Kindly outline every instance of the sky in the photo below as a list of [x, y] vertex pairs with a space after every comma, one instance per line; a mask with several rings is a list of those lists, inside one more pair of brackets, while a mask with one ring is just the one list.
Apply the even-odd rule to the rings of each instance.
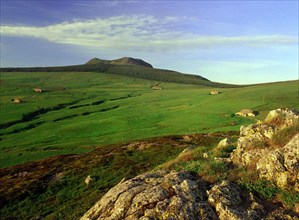
[[63, 65], [82, 64], [94, 57], [102, 59], [115, 59], [126, 56], [142, 59], [152, 64], [156, 68], [169, 69], [191, 74], [201, 75], [213, 81], [227, 83], [246, 84], [293, 80], [298, 79], [298, 55], [299, 51], [298, 32], [298, 1], [278, 0], [234, 0], [230, 1], [220, 0], [215, 1], [207, 0], [180, 1], [162, 0], [113, 1], [67, 0], [0, 0], [1, 23], [0, 30], [1, 37], [0, 42], [1, 67], [59, 66]]

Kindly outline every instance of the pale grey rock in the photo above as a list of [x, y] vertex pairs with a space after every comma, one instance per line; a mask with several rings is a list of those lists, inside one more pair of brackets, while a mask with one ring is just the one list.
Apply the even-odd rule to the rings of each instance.
[[[268, 213], [259, 200], [253, 194], [246, 192], [242, 192], [239, 186], [229, 181], [223, 181], [212, 185], [208, 191], [208, 184], [199, 177], [187, 172], [175, 172], [158, 171], [154, 173], [143, 174], [131, 179], [121, 182], [110, 190], [88, 211], [84, 215], [80, 220], [118, 220], [122, 219], [127, 220], [206, 220], [249, 220], [272, 219], [281, 219], [274, 217], [289, 216], [276, 212]], [[291, 216], [289, 219], [296, 219]]]
[[298, 123], [299, 117], [299, 113], [295, 110], [293, 110], [286, 108], [284, 109], [278, 109], [270, 111], [265, 120], [266, 123], [274, 124], [281, 129], [291, 126], [297, 123]]
[[144, 174], [120, 183], [107, 192], [100, 201], [95, 204], [81, 219], [103, 219], [107, 220], [130, 219], [172, 219], [177, 220], [186, 219], [218, 219], [215, 213], [207, 201], [206, 188], [202, 181], [194, 176], [187, 172], [172, 172], [168, 173], [164, 171], [160, 171], [150, 174]]
[[[230, 158], [233, 162], [237, 164], [248, 165], [255, 163], [263, 156], [269, 152], [269, 149], [267, 149], [268, 144], [270, 143], [273, 136], [276, 132], [282, 129], [281, 124], [283, 124], [283, 129], [285, 125], [291, 126], [299, 122], [297, 113], [295, 111], [278, 109], [270, 112], [267, 117], [265, 122], [260, 122], [246, 126], [240, 126], [240, 136], [237, 142], [237, 146], [236, 150], [232, 153]], [[279, 121], [279, 124], [269, 123], [275, 121], [275, 122]]]
[[218, 143], [217, 149], [218, 147], [219, 149], [228, 147], [231, 143], [231, 140], [227, 138], [226, 138], [222, 140]]
[[280, 188], [294, 187], [295, 190], [298, 191], [298, 184], [299, 162], [299, 133], [293, 137], [290, 142], [283, 147], [283, 148], [272, 151], [262, 157], [257, 163], [256, 167], [259, 174], [260, 178], [264, 178], [273, 182], [277, 184]]
[[228, 181], [224, 181], [214, 185], [208, 192], [209, 195], [208, 200], [210, 204], [214, 206], [218, 215], [219, 219], [227, 220], [225, 219], [234, 220], [243, 220], [247, 219], [254, 220], [260, 220], [265, 214], [263, 206], [257, 202], [252, 194], [248, 195], [248, 200], [246, 206], [241, 196], [241, 189], [235, 184]]
[[254, 111], [250, 109], [242, 109], [242, 110], [236, 113], [235, 114], [235, 115], [245, 117], [255, 117], [256, 115]]
[[91, 176], [89, 175], [85, 178], [84, 182], [86, 185], [90, 185], [89, 184], [92, 180]]
[[297, 134], [286, 146], [279, 148], [271, 145], [272, 139], [276, 132], [299, 123], [299, 117], [297, 111], [286, 109], [279, 109], [270, 111], [264, 122], [260, 122], [247, 126], [241, 126], [240, 131], [240, 136], [237, 143], [237, 147], [231, 155], [230, 160], [235, 164], [244, 165], [256, 169], [259, 174], [260, 178], [264, 178], [273, 182], [278, 186], [282, 188], [287, 188], [294, 187], [296, 191], [299, 191], [298, 175], [299, 165], [299, 135]]

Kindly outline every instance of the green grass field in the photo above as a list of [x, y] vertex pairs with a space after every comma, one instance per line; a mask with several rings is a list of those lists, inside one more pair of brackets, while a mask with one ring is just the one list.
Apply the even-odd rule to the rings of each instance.
[[[251, 86], [240, 88], [220, 88], [221, 94], [216, 96], [209, 95], [211, 87], [193, 85], [169, 83], [161, 83], [162, 90], [153, 90], [149, 87], [158, 82], [116, 75], [90, 72], [36, 73], [1, 73], [1, 145], [0, 149], [1, 159], [1, 167], [5, 167], [45, 158], [53, 155], [88, 152], [99, 146], [167, 135], [222, 131], [238, 130], [241, 125], [251, 123], [253, 119], [234, 117], [232, 114], [246, 107], [261, 112], [257, 118], [263, 118], [268, 111], [280, 107], [298, 108], [298, 81], [294, 81]], [[40, 87], [47, 91], [40, 93], [33, 93], [33, 87]], [[19, 104], [10, 103], [12, 98], [20, 98], [23, 102]]]

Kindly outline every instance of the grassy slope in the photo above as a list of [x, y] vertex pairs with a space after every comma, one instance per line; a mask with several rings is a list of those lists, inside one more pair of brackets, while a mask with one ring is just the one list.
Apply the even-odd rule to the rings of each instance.
[[[44, 219], [78, 219], [106, 192], [124, 178], [130, 178], [147, 171], [153, 169], [159, 165], [168, 161], [172, 161], [184, 148], [191, 146], [213, 146], [223, 137], [221, 133], [213, 136], [197, 135], [192, 136], [192, 142], [188, 142], [184, 138], [177, 136], [163, 137], [135, 143], [135, 146], [149, 146], [142, 150], [138, 149], [125, 148], [128, 145], [117, 145], [100, 147], [89, 153], [78, 155], [63, 155], [51, 157], [47, 159], [6, 168], [0, 169], [0, 213], [1, 219], [37, 219], [37, 217]], [[89, 185], [84, 184], [84, 179], [91, 174], [92, 180]]]
[[[123, 142], [172, 134], [178, 134], [234, 130], [238, 130], [241, 124], [249, 124], [251, 120], [232, 116], [233, 113], [243, 108], [251, 108], [261, 112], [260, 118], [269, 110], [280, 107], [299, 107], [298, 100], [298, 81], [253, 86], [241, 88], [231, 88], [221, 89], [222, 94], [215, 96], [208, 95], [211, 88], [195, 85], [189, 85], [169, 83], [162, 83], [162, 90], [154, 91], [149, 88], [156, 82], [116, 75], [87, 72], [36, 73], [1, 73], [1, 124], [20, 120], [23, 115], [44, 108], [49, 110], [45, 113], [39, 115], [32, 120], [1, 129], [1, 167], [9, 166], [43, 158], [53, 155], [62, 154], [87, 152], [100, 145]], [[35, 87], [47, 88], [47, 92], [38, 94], [31, 91]], [[15, 97], [21, 98], [25, 102], [20, 104], [13, 104], [9, 101]], [[103, 103], [96, 103], [103, 100]], [[236, 125], [231, 125], [232, 121]]]

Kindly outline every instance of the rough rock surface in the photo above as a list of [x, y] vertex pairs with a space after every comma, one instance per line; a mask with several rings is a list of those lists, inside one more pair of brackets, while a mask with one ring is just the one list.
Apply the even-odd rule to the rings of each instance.
[[168, 173], [160, 170], [159, 172], [151, 174], [144, 174], [127, 181], [120, 183], [112, 189], [84, 215], [81, 219], [103, 219], [107, 220], [130, 219], [204, 219], [218, 219], [215, 213], [207, 202], [206, 187], [198, 178], [186, 172], [174, 172]]
[[297, 134], [289, 143], [282, 148], [274, 151], [271, 151], [260, 159], [257, 163], [256, 167], [260, 177], [271, 181], [275, 183], [281, 188], [292, 187], [297, 191], [299, 191], [299, 178], [298, 180], [299, 174], [299, 134]]
[[274, 129], [270, 126], [269, 125], [257, 124], [253, 124], [246, 127], [245, 126], [241, 126], [240, 131], [240, 137], [237, 142], [237, 147], [236, 149], [231, 156], [231, 160], [236, 164], [249, 165], [256, 161], [257, 160], [269, 150], [266, 147], [270, 138], [268, 137], [272, 137], [274, 133]]
[[299, 118], [299, 114], [296, 110], [292, 110], [285, 108], [287, 109], [278, 109], [270, 111], [265, 120], [266, 123], [274, 124], [280, 129], [294, 125], [296, 123], [298, 123]]
[[126, 181], [122, 181], [117, 185], [111, 189], [88, 211], [84, 215], [80, 220], [94, 220], [98, 219], [105, 220], [135, 219], [144, 220], [156, 220], [160, 219], [175, 220], [211, 220], [215, 219], [226, 220], [285, 219], [299, 219], [285, 214], [282, 211], [276, 213], [271, 210], [267, 210], [255, 196], [250, 193], [242, 192], [238, 185], [228, 181], [223, 181], [215, 184], [208, 189], [208, 184], [199, 177], [187, 172], [174, 172], [158, 171], [154, 173], [143, 174]]
[[224, 181], [214, 185], [208, 192], [209, 196], [208, 199], [209, 203], [215, 207], [216, 211], [219, 216], [219, 219], [232, 219], [230, 220], [239, 219], [248, 219], [255, 220], [253, 219], [259, 220], [265, 214], [264, 207], [258, 203], [251, 193], [246, 199], [241, 197], [242, 193], [240, 188], [235, 184], [228, 181]]
[[246, 126], [241, 126], [240, 131], [240, 137], [238, 141], [236, 150], [231, 155], [230, 159], [233, 163], [248, 166], [250, 166], [258, 171], [261, 178], [265, 178], [275, 183], [282, 188], [291, 187], [295, 186], [295, 190], [299, 191], [298, 175], [299, 167], [299, 135], [296, 135], [288, 144], [281, 148], [276, 148], [270, 145], [274, 134], [278, 131], [294, 125], [299, 122], [299, 116], [297, 112], [289, 109], [278, 109], [270, 112], [264, 122], [260, 122]]

